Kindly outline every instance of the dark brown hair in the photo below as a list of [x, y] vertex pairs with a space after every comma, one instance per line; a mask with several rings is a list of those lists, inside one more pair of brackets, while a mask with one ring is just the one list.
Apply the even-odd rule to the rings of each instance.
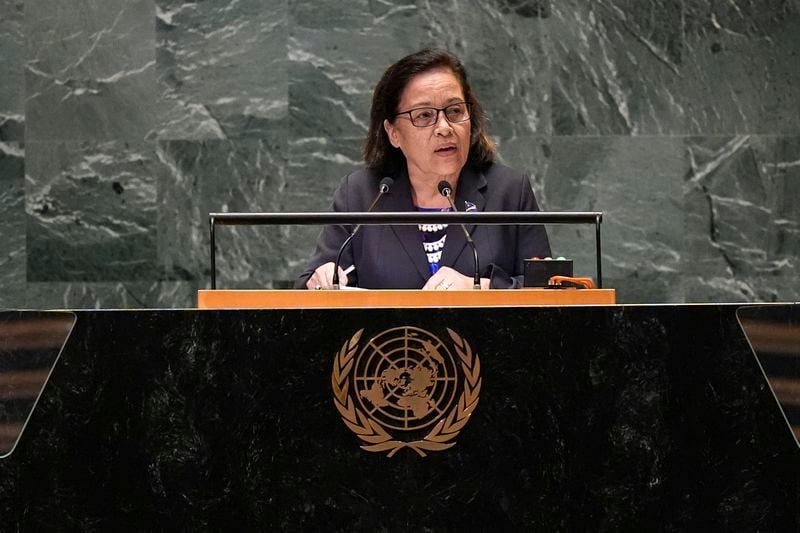
[[399, 60], [386, 70], [374, 90], [370, 118], [370, 126], [363, 150], [363, 157], [368, 167], [380, 176], [393, 175], [400, 171], [406, 163], [405, 157], [399, 149], [392, 146], [383, 126], [383, 120], [394, 121], [402, 92], [414, 76], [438, 68], [445, 68], [451, 70], [458, 80], [463, 90], [465, 101], [471, 104], [470, 133], [470, 148], [467, 163], [482, 167], [493, 162], [496, 150], [495, 143], [486, 130], [484, 110], [470, 88], [465, 70], [459, 59], [448, 51], [433, 49], [424, 49]]

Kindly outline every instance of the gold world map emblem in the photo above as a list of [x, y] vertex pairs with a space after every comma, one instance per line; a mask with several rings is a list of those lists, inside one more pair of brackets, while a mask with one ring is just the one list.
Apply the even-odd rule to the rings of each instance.
[[373, 452], [385, 452], [390, 457], [403, 448], [411, 448], [424, 458], [428, 452], [445, 450], [455, 445], [455, 440], [478, 404], [481, 382], [479, 357], [459, 334], [447, 327], [450, 345], [428, 331], [413, 326], [403, 326], [382, 331], [361, 346], [363, 329], [356, 332], [341, 348], [334, 358], [332, 381], [335, 404], [344, 422], [363, 442], [362, 449]]

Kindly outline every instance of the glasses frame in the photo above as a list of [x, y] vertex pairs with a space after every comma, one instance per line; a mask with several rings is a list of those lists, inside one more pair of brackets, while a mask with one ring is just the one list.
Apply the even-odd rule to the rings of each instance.
[[[442, 108], [437, 108], [429, 106], [424, 106], [415, 108], [402, 112], [396, 113], [393, 118], [396, 118], [402, 115], [408, 115], [408, 119], [414, 127], [421, 128], [433, 127], [439, 122], [439, 113], [453, 106], [460, 105], [466, 105], [467, 109], [467, 116], [464, 120], [453, 122], [448, 118], [446, 112], [444, 115], [448, 123], [453, 124], [457, 124], [465, 122], [471, 119], [472, 113], [472, 103], [464, 101], [459, 102], [454, 102]], [[412, 112], [423, 109], [436, 110], [436, 115], [434, 121], [430, 124], [421, 126], [414, 123], [414, 120], [411, 114]]]

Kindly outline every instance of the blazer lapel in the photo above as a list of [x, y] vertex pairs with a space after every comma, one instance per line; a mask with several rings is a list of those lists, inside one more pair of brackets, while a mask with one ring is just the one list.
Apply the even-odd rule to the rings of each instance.
[[[390, 227], [423, 280], [430, 278], [430, 273], [419, 230], [416, 225], [392, 225]], [[396, 180], [390, 194], [385, 196], [379, 211], [390, 212], [406, 212], [413, 208], [409, 179], [404, 172]]]
[[[468, 208], [467, 202], [475, 206], [475, 211], [483, 211], [486, 203], [483, 192], [487, 185], [484, 174], [466, 165], [459, 177], [454, 203], [458, 211], [463, 212]], [[460, 224], [450, 224], [447, 229], [447, 236], [440, 264], [444, 266], [454, 266], [467, 243], [466, 237]], [[475, 225], [470, 224], [465, 226], [471, 236], [474, 231]]]

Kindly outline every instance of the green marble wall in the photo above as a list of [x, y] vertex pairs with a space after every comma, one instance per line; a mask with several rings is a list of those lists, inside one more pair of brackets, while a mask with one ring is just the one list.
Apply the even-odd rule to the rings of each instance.
[[[213, 211], [325, 210], [340, 177], [358, 167], [360, 143], [366, 130], [371, 89], [386, 65], [427, 44], [450, 48], [466, 62], [473, 84], [491, 114], [490, 127], [505, 162], [533, 174], [533, 185], [545, 210], [603, 210], [605, 284], [617, 287], [621, 303], [799, 300], [800, 198], [800, 4], [797, 0], [563, 0], [338, 1], [238, 0], [193, 3], [164, 0], [0, 0], [0, 307], [192, 307], [197, 289], [209, 285], [207, 213]], [[218, 283], [223, 287], [272, 287], [294, 277], [301, 269], [316, 236], [316, 228], [225, 228], [219, 231]], [[593, 275], [593, 229], [565, 226], [550, 227], [555, 253], [575, 257], [579, 274]]]

